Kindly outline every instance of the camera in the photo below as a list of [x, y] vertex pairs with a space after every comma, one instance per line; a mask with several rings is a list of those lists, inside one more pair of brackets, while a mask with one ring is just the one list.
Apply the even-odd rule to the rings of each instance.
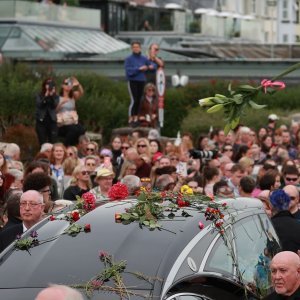
[[48, 90], [50, 91], [54, 89], [55, 87], [55, 83], [53, 81], [49, 81], [51, 82], [48, 82]]
[[214, 150], [207, 151], [205, 150], [199, 150], [191, 149], [193, 150], [189, 150], [190, 156], [195, 159], [201, 159], [210, 160], [218, 157], [218, 151]]

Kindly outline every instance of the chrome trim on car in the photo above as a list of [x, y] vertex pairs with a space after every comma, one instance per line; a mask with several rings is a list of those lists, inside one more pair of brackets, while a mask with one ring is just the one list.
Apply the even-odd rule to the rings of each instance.
[[200, 231], [186, 246], [180, 254], [176, 260], [167, 277], [165, 281], [160, 300], [164, 298], [163, 297], [169, 288], [172, 284], [177, 273], [182, 264], [190, 252], [200, 240], [205, 235], [211, 230], [212, 226], [210, 224], [209, 226]]

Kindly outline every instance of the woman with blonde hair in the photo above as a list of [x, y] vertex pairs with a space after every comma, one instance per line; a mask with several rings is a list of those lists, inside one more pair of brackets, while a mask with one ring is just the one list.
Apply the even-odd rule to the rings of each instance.
[[81, 165], [80, 165], [76, 167], [75, 168], [72, 175], [71, 184], [68, 188], [64, 191], [63, 198], [67, 200], [76, 201], [76, 196], [80, 197], [85, 193], [89, 191], [91, 187], [91, 183], [89, 174], [85, 166]]
[[136, 164], [134, 162], [127, 160], [126, 159], [122, 165], [122, 166], [119, 177], [118, 179], [120, 180], [126, 176], [127, 175], [135, 175], [137, 168]]
[[150, 145], [148, 139], [146, 138], [138, 138], [134, 146], [134, 147], [137, 151], [139, 155], [146, 155], [151, 159]]

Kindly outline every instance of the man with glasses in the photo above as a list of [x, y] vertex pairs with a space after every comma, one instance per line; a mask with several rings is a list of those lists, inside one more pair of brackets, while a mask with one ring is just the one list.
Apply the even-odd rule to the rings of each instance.
[[299, 172], [297, 167], [293, 165], [289, 165], [284, 168], [283, 173], [284, 185], [293, 185], [297, 186], [299, 183]]
[[37, 191], [33, 190], [28, 190], [21, 195], [20, 202], [20, 216], [22, 220], [22, 223], [16, 225], [4, 230], [0, 234], [0, 253], [11, 243], [16, 239], [17, 235], [23, 234], [26, 231], [33, 227], [37, 223], [41, 220], [44, 214], [44, 209], [45, 205], [43, 201], [43, 195]]
[[286, 185], [283, 189], [290, 197], [291, 200], [289, 206], [289, 210], [292, 215], [299, 221], [300, 221], [300, 211], [298, 207], [299, 201], [299, 192], [296, 186], [294, 185]]

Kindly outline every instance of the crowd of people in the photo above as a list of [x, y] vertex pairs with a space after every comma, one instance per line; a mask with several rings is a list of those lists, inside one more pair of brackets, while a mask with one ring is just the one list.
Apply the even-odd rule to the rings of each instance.
[[[108, 201], [110, 188], [116, 183], [122, 181], [127, 187], [131, 197], [143, 186], [154, 190], [179, 192], [184, 184], [189, 186], [195, 194], [203, 194], [215, 198], [255, 197], [261, 201], [275, 228], [281, 243], [282, 250], [297, 253], [300, 249], [300, 220], [299, 201], [300, 163], [299, 159], [300, 149], [300, 123], [293, 121], [290, 126], [276, 124], [279, 118], [274, 114], [269, 115], [265, 126], [256, 131], [246, 126], [239, 126], [236, 131], [232, 131], [226, 136], [221, 128], [199, 136], [196, 142], [190, 133], [185, 133], [175, 140], [161, 137], [157, 129], [152, 129], [145, 135], [147, 131], [136, 128], [129, 135], [113, 136], [109, 145], [100, 145], [88, 138], [78, 120], [75, 104], [84, 92], [76, 77], [64, 79], [58, 96], [52, 78], [45, 79], [41, 92], [37, 97], [36, 127], [41, 146], [33, 161], [23, 164], [21, 160], [21, 149], [16, 143], [8, 143], [0, 154], [0, 203], [1, 215], [0, 252], [15, 239], [16, 235], [26, 231], [50, 213], [72, 203], [85, 193], [89, 191], [94, 194], [98, 201]], [[147, 94], [155, 93], [154, 83], [148, 83], [145, 90]], [[59, 135], [65, 136], [63, 142], [56, 142]]]

